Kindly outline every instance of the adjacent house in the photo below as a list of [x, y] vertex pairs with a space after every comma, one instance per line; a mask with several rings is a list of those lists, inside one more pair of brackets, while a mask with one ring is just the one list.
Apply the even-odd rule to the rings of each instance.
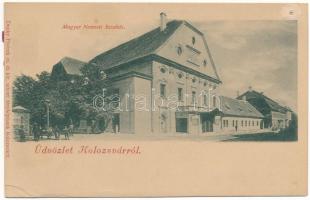
[[57, 63], [53, 66], [51, 76], [52, 79], [58, 81], [70, 81], [74, 79], [74, 77], [82, 75], [81, 69], [87, 64], [87, 63], [74, 58], [68, 57], [64, 57]]
[[292, 114], [293, 112], [287, 107], [281, 105], [275, 101], [265, 95], [261, 92], [258, 92], [250, 88], [250, 89], [238, 97], [236, 98], [238, 99], [242, 99], [247, 101], [258, 110], [258, 111], [264, 115], [264, 128], [270, 128], [274, 130], [286, 128], [288, 127], [292, 119]]
[[14, 106], [12, 110], [14, 114], [13, 115], [13, 124], [14, 132], [16, 132], [19, 130], [23, 130], [26, 134], [30, 135], [31, 131], [30, 130], [30, 114], [29, 110], [21, 106]]
[[263, 120], [264, 116], [253, 106], [248, 102], [247, 101], [235, 99], [223, 96], [220, 96], [220, 104], [219, 111], [216, 117], [221, 119], [221, 123], [219, 129], [221, 131], [255, 131], [259, 130], [263, 128]]

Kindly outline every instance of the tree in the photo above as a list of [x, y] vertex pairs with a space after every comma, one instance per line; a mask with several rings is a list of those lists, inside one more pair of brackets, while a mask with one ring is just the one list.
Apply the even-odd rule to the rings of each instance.
[[[36, 75], [36, 79], [25, 75], [18, 76], [14, 82], [14, 105], [20, 105], [30, 110], [31, 118], [31, 123], [37, 123], [44, 127], [47, 123], [47, 109], [46, 100], [49, 100], [50, 119], [50, 123], [52, 126], [57, 125], [61, 127], [67, 125], [71, 121], [77, 125], [81, 119], [86, 119], [87, 121], [98, 120], [103, 120], [108, 117], [111, 112], [110, 111], [102, 112], [93, 107], [93, 98], [97, 95], [102, 93], [102, 89], [107, 87], [107, 83], [105, 74], [99, 67], [89, 64], [81, 68], [82, 76], [68, 76], [65, 80], [52, 79], [50, 73], [44, 71]], [[101, 127], [104, 127], [101, 122]]]

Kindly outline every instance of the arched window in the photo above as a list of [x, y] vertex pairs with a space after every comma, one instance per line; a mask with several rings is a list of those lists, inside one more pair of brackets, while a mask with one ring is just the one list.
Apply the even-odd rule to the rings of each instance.
[[207, 60], [205, 60], [207, 59], [203, 60], [203, 65], [206, 66], [207, 66]]
[[204, 94], [203, 98], [204, 96], [204, 100], [203, 101], [205, 106], [208, 106], [208, 95], [206, 94]]
[[178, 56], [179, 55], [183, 54], [182, 53], [182, 48], [179, 46], [177, 49]]
[[195, 37], [192, 37], [192, 44], [194, 45], [196, 41]]

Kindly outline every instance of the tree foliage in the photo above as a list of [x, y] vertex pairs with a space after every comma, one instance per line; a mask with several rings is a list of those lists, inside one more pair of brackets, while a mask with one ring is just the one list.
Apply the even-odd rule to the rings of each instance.
[[14, 82], [13, 95], [13, 102], [14, 106], [22, 106], [30, 110], [31, 119], [31, 123], [37, 123], [42, 126], [45, 126], [47, 122], [47, 100], [49, 101], [50, 123], [53, 127], [56, 125], [62, 127], [72, 122], [77, 126], [81, 119], [85, 119], [88, 121], [94, 120], [102, 117], [102, 114], [92, 106], [92, 100], [94, 96], [102, 93], [102, 89], [106, 87], [105, 82], [103, 79], [105, 74], [97, 67], [92, 65], [87, 65], [81, 69], [82, 75], [80, 76], [71, 76], [63, 80], [53, 79], [50, 73], [44, 71], [36, 75], [36, 79], [29, 76], [23, 75], [18, 76]]

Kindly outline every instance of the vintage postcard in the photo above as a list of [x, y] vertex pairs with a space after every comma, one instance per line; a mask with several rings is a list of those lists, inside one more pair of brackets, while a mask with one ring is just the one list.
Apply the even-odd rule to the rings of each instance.
[[4, 62], [5, 82], [5, 189], [6, 197], [141, 197], [186, 196], [307, 196], [307, 127], [308, 19], [307, 4], [201, 4], [73, 3], [6, 3], [3, 38], [5, 46]]

